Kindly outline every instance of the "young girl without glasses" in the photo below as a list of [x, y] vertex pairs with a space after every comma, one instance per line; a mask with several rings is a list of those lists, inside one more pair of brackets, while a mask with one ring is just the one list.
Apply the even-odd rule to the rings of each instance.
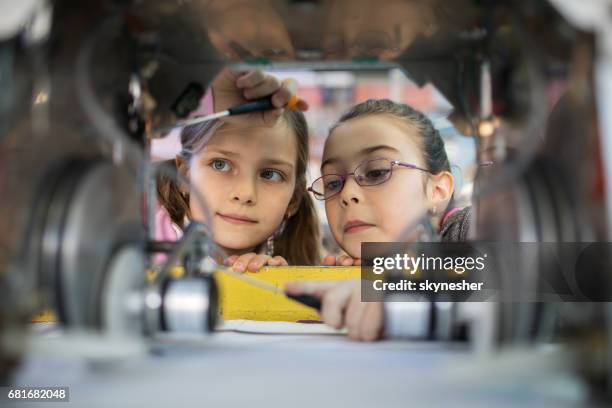
[[[211, 227], [215, 242], [230, 255], [227, 263], [240, 272], [247, 270], [255, 271], [266, 265], [295, 264], [312, 265], [319, 261], [318, 224], [314, 205], [306, 190], [306, 173], [308, 157], [308, 130], [302, 111], [306, 106], [302, 103], [301, 109], [266, 112], [262, 117], [250, 115], [244, 118], [212, 121], [184, 128], [181, 134], [181, 150], [175, 160], [165, 164], [175, 166], [190, 183], [177, 183], [167, 177], [161, 176], [158, 181], [158, 196], [161, 205], [157, 214], [160, 239], [179, 239], [183, 227], [192, 219], [205, 222]], [[275, 106], [284, 106], [291, 96], [281, 83], [269, 84], [272, 79], [258, 71], [240, 76], [225, 70], [212, 86], [215, 111], [275, 92], [272, 97]], [[203, 203], [198, 200], [198, 195], [191, 192], [195, 189], [200, 193]]]

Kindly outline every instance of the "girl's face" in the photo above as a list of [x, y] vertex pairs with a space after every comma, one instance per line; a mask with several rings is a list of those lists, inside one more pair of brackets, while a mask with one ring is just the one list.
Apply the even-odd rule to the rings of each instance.
[[193, 156], [189, 165], [188, 175], [191, 183], [191, 188], [200, 191], [209, 213], [204, 211], [195, 194], [190, 194], [190, 210], [193, 218], [207, 222], [213, 229], [215, 242], [230, 254], [250, 252], [274, 233], [281, 224], [286, 213], [295, 188], [296, 178], [297, 142], [295, 134], [284, 120], [279, 120], [274, 127], [254, 127], [231, 123], [224, 124], [199, 153]]
[[[372, 186], [359, 186], [353, 176], [348, 176], [342, 191], [325, 202], [326, 214], [333, 236], [342, 248], [352, 257], [361, 258], [361, 242], [389, 242], [398, 240], [404, 230], [425, 213], [430, 206], [426, 191], [428, 175], [418, 170], [396, 166], [390, 179], [383, 184]], [[352, 173], [359, 164], [365, 161], [380, 158], [403, 161], [425, 168], [424, 158], [420, 147], [417, 142], [419, 136], [416, 128], [389, 115], [376, 114], [355, 118], [341, 124], [334, 130], [327, 140], [325, 145], [321, 170], [323, 175]]]

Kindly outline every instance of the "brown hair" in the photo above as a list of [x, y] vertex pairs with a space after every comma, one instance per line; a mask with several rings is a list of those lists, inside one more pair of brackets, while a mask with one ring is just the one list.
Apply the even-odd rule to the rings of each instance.
[[[312, 198], [306, 192], [306, 173], [309, 155], [309, 143], [308, 130], [305, 118], [301, 111], [292, 109], [284, 111], [283, 118], [296, 135], [297, 149], [296, 183], [294, 192], [289, 206], [292, 210], [291, 216], [285, 221], [285, 225], [281, 232], [274, 238], [274, 255], [279, 255], [286, 259], [289, 264], [298, 265], [314, 265], [320, 263], [319, 242], [319, 226], [318, 219]], [[180, 191], [179, 185], [165, 172], [159, 172], [158, 181], [158, 197], [162, 205], [167, 209], [173, 222], [182, 227], [185, 216], [191, 219], [189, 209], [189, 197]], [[179, 155], [188, 163], [192, 157], [200, 151], [210, 139], [214, 133], [224, 123], [218, 119], [200, 124], [186, 127], [181, 131], [181, 141], [182, 149]], [[160, 165], [170, 167], [172, 172], [177, 172], [176, 165], [172, 159]], [[263, 243], [255, 250], [260, 250]]]
[[430, 119], [426, 117], [423, 113], [413, 108], [406, 104], [394, 102], [388, 99], [369, 99], [352, 107], [350, 110], [343, 114], [336, 124], [332, 126], [329, 133], [331, 134], [335, 128], [346, 121], [367, 115], [382, 114], [387, 114], [403, 120], [407, 122], [418, 130], [421, 137], [420, 144], [422, 148], [425, 160], [426, 169], [435, 174], [445, 171], [450, 172], [450, 165], [442, 138]]

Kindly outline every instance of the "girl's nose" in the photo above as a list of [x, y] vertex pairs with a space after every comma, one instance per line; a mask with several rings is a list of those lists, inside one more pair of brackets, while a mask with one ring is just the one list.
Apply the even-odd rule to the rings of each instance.
[[341, 196], [341, 201], [344, 206], [348, 206], [350, 204], [358, 204], [363, 201], [361, 192], [362, 187], [358, 185], [354, 178], [349, 176], [346, 180], [342, 190], [340, 194]]
[[231, 200], [243, 204], [250, 205], [254, 205], [257, 201], [256, 187], [254, 181], [247, 177], [243, 177], [237, 180], [231, 192]]

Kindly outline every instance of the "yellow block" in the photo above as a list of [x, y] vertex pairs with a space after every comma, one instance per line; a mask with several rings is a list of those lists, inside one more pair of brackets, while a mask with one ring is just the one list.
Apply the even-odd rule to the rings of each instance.
[[[238, 319], [294, 322], [300, 320], [319, 320], [320, 318], [315, 310], [290, 299], [282, 295], [272, 293], [241, 281], [236, 278], [221, 273], [215, 275], [220, 291], [220, 310], [222, 318], [228, 320]], [[280, 267], [266, 267], [255, 273], [249, 272], [245, 274], [269, 283], [283, 290], [286, 283], [293, 281], [318, 280], [337, 280], [356, 279], [360, 278], [361, 271], [360, 267], [315, 267], [284, 266]]]
[[[219, 306], [221, 317], [226, 320], [242, 319], [249, 320], [280, 321], [319, 320], [318, 313], [313, 309], [289, 299], [282, 295], [272, 293], [219, 272], [215, 276], [220, 292]], [[283, 266], [281, 267], [265, 267], [255, 273], [249, 272], [245, 274], [255, 278], [267, 282], [281, 289], [289, 282], [294, 281], [319, 280], [337, 280], [356, 279], [360, 278], [361, 272], [360, 267], [327, 267]], [[32, 318], [32, 322], [42, 322], [55, 321], [56, 317], [52, 311], [46, 310]], [[175, 267], [171, 272], [172, 278], [181, 278], [184, 273], [182, 267]], [[146, 279], [151, 282], [157, 272], [147, 271]]]
[[51, 310], [47, 309], [45, 309], [31, 318], [31, 322], [34, 323], [42, 323], [53, 322], [57, 320], [55, 313]]

